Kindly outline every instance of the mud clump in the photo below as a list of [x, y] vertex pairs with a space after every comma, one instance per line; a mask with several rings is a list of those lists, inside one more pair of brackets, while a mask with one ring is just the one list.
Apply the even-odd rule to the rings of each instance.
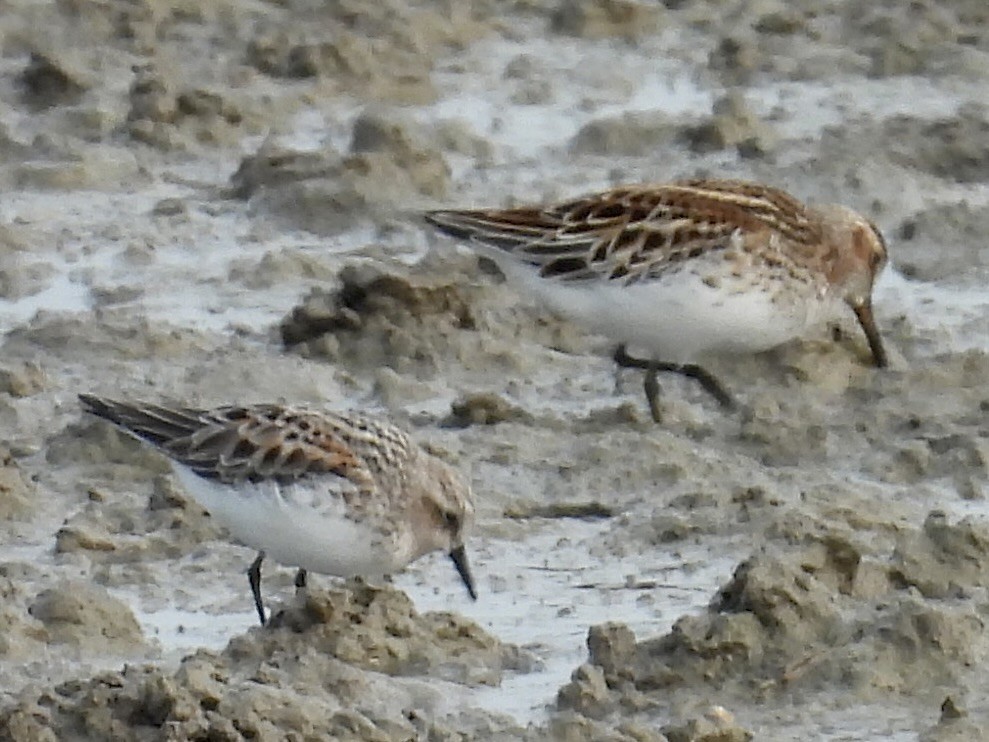
[[[963, 202], [933, 206], [913, 214], [902, 222], [894, 234], [896, 241], [896, 264], [898, 269], [910, 278], [925, 280], [950, 280], [968, 282], [989, 275], [989, 248], [981, 237], [989, 232], [989, 208], [973, 206]], [[941, 249], [932, 250], [929, 245], [937, 243]]]
[[131, 610], [126, 604], [110, 595], [104, 588], [89, 583], [71, 582], [44, 590], [35, 599], [29, 608], [30, 615], [42, 623], [47, 631], [50, 642], [72, 646], [83, 652], [119, 654], [136, 651], [142, 648], [144, 640], [141, 630]]
[[515, 421], [525, 423], [532, 423], [533, 416], [520, 407], [512, 404], [498, 395], [487, 393], [480, 393], [467, 395], [453, 402], [451, 406], [451, 413], [443, 424], [450, 427], [461, 428], [476, 425], [493, 425], [504, 422]]
[[[539, 308], [519, 302], [517, 294], [505, 286], [496, 285], [480, 271], [477, 257], [444, 250], [431, 251], [418, 263], [410, 267], [368, 261], [344, 266], [339, 274], [339, 285], [331, 290], [316, 288], [280, 322], [280, 335], [285, 346], [306, 357], [330, 361], [352, 372], [372, 370], [384, 387], [394, 386], [388, 378], [379, 376], [384, 368], [408, 376], [417, 383], [446, 384], [445, 370], [470, 371], [477, 383], [489, 383], [493, 379], [504, 379], [505, 373], [521, 377], [539, 366], [539, 352], [548, 353], [547, 347], [571, 351], [588, 342], [576, 327], [542, 314]], [[472, 406], [487, 419], [498, 419], [498, 403]], [[515, 420], [523, 419], [506, 408], [502, 410]], [[461, 386], [454, 391], [462, 398], [466, 392]], [[485, 407], [492, 415], [480, 411]]]
[[611, 623], [591, 627], [588, 633], [587, 643], [589, 651], [589, 661], [575, 670], [569, 683], [561, 688], [557, 697], [557, 707], [574, 710], [590, 718], [600, 719], [618, 708], [618, 699], [608, 688], [628, 685], [634, 677], [624, 668], [630, 668], [636, 653], [635, 635], [623, 624]]
[[[930, 674], [925, 683], [937, 677], [945, 683], [971, 658], [975, 648], [965, 644], [978, 636], [982, 623], [970, 606], [929, 605], [906, 594], [888, 594], [871, 601], [853, 598], [835, 599], [843, 593], [837, 582], [828, 586], [823, 570], [811, 574], [791, 563], [758, 557], [743, 564], [712, 605], [709, 616], [680, 619], [669, 636], [646, 642], [639, 648], [635, 687], [643, 691], [681, 683], [715, 683], [744, 675], [743, 684], [761, 693], [798, 684], [805, 688], [821, 688], [840, 681], [864, 691], [894, 686], [906, 692], [917, 683], [911, 672], [903, 670], [904, 653], [928, 665]], [[840, 604], [855, 614], [851, 619], [837, 609]], [[846, 569], [838, 562], [830, 568]]]
[[254, 35], [247, 44], [245, 62], [264, 74], [274, 77], [318, 81], [330, 95], [355, 94], [366, 100], [412, 105], [429, 104], [438, 97], [430, 75], [436, 61], [450, 45], [462, 45], [486, 35], [490, 31], [484, 12], [450, 13], [431, 3], [419, 6], [391, 0], [370, 6], [354, 0], [345, 0], [313, 12], [308, 21], [307, 34], [300, 33], [298, 19], [287, 13], [284, 22]]
[[278, 631], [287, 629], [310, 649], [365, 669], [397, 676], [427, 675], [466, 685], [500, 685], [503, 670], [522, 670], [531, 667], [531, 660], [514, 646], [502, 644], [468, 619], [452, 613], [417, 613], [407, 595], [395, 589], [374, 587], [353, 579], [344, 590], [308, 593], [301, 604], [287, 607], [273, 616], [269, 626], [275, 635], [264, 634], [264, 639], [287, 645], [295, 643]]
[[11, 366], [0, 366], [0, 393], [5, 393], [15, 397], [29, 397], [44, 391], [46, 384], [45, 373], [37, 363], [27, 362]]
[[26, 575], [14, 565], [5, 563], [0, 565], [0, 624], [5, 628], [0, 634], [0, 658], [7, 660], [28, 659], [34, 657], [45, 651], [45, 646], [50, 640], [50, 634], [43, 623], [31, 615], [27, 609], [27, 603], [30, 599], [26, 592], [23, 579]]
[[967, 104], [960, 107], [956, 115], [935, 121], [927, 121], [905, 115], [895, 116], [883, 124], [883, 139], [892, 146], [895, 159], [921, 171], [958, 183], [989, 182], [989, 114], [983, 105]]
[[[645, 642], [637, 648], [633, 685], [643, 691], [686, 683], [722, 683], [745, 669], [746, 682], [775, 681], [793, 656], [802, 656], [810, 642], [832, 634], [837, 629], [840, 619], [825, 585], [786, 561], [757, 556], [738, 568], [733, 579], [717, 596], [707, 616], [681, 618], [668, 636]], [[606, 665], [605, 672], [614, 674], [619, 668]]]
[[40, 261], [32, 261], [25, 255], [7, 252], [6, 245], [0, 245], [0, 299], [12, 301], [25, 297], [35, 295], [49, 287], [54, 271], [51, 267]]
[[891, 579], [902, 588], [915, 588], [927, 598], [942, 600], [967, 596], [973, 586], [989, 588], [989, 530], [968, 517], [957, 524], [950, 524], [943, 513], [936, 511], [928, 516], [920, 532], [911, 532], [901, 537], [893, 555], [894, 564], [891, 570]]
[[[178, 739], [284, 739], [286, 735], [309, 739], [405, 740], [417, 737], [446, 738], [450, 731], [441, 718], [449, 712], [439, 691], [432, 693], [387, 675], [444, 677], [454, 682], [497, 683], [502, 669], [522, 663], [519, 651], [502, 644], [468, 621], [448, 614], [416, 614], [406, 596], [392, 589], [376, 589], [352, 581], [345, 590], [309, 596], [302, 605], [275, 615], [271, 625], [234, 639], [219, 655], [203, 650], [186, 657], [174, 673], [154, 666], [127, 666], [123, 670], [65, 682], [51, 690], [26, 690], [0, 713], [0, 738], [15, 740], [86, 738], [131, 741]], [[482, 712], [474, 712], [475, 724], [490, 723]], [[367, 674], [357, 667], [373, 668], [378, 672]]]
[[[281, 324], [282, 341], [289, 347], [304, 345], [307, 354], [323, 356], [335, 361], [358, 361], [363, 365], [425, 365], [435, 367], [436, 344], [446, 335], [476, 329], [476, 323], [468, 302], [457, 284], [394, 275], [372, 265], [350, 265], [340, 272], [341, 287], [335, 291], [314, 290]], [[428, 323], [429, 333], [421, 332]]]
[[657, 5], [649, 5], [628, 0], [594, 0], [590, 2], [582, 2], [575, 0], [563, 0], [551, 16], [551, 27], [555, 32], [575, 37], [596, 39], [618, 37], [634, 40], [656, 32], [660, 25], [661, 11]]
[[694, 153], [703, 153], [735, 147], [741, 157], [760, 157], [769, 153], [774, 147], [774, 137], [766, 124], [760, 121], [749, 109], [743, 97], [737, 93], [731, 93], [715, 101], [711, 118], [699, 124], [687, 127], [680, 136]]
[[842, 23], [834, 28], [850, 40], [854, 48], [867, 56], [871, 62], [869, 73], [876, 77], [925, 74], [935, 75], [965, 70], [964, 62], [959, 55], [959, 45], [989, 49], [989, 35], [985, 30], [989, 15], [985, 5], [972, 0], [959, 0], [949, 3], [917, 3], [907, 14], [893, 3], [875, 3], [868, 6], [845, 5], [840, 15]]
[[662, 731], [668, 742], [747, 742], [755, 737], [752, 733], [738, 724], [731, 713], [719, 706], [713, 706], [701, 715], [687, 720], [682, 723], [663, 726]]
[[23, 97], [30, 106], [38, 108], [46, 108], [58, 105], [70, 105], [78, 102], [87, 88], [72, 72], [66, 70], [63, 65], [49, 56], [38, 52], [32, 52], [30, 59], [19, 79]]
[[637, 642], [630, 629], [618, 623], [592, 627], [588, 634], [589, 661], [575, 670], [569, 683], [558, 691], [557, 710], [603, 721], [616, 713], [649, 714], [674, 712], [681, 691], [690, 699], [707, 689], [735, 703], [747, 704], [800, 688], [801, 694], [840, 686], [866, 699], [880, 699], [890, 692], [926, 696], [935, 686], [950, 690], [985, 650], [984, 619], [969, 597], [984, 594], [989, 583], [989, 536], [968, 520], [950, 526], [943, 517], [934, 513], [920, 530], [905, 536], [888, 564], [878, 562], [848, 540], [830, 537], [819, 540], [802, 551], [781, 556], [757, 555], [742, 563], [704, 615], [681, 617], [666, 636]]
[[754, 115], [740, 93], [732, 92], [714, 102], [711, 116], [699, 121], [681, 122], [663, 113], [628, 113], [596, 119], [584, 125], [570, 141], [569, 148], [574, 154], [646, 156], [657, 149], [681, 144], [694, 153], [701, 154], [733, 148], [743, 157], [752, 158], [767, 155], [774, 149], [776, 137], [767, 124]]
[[316, 289], [281, 322], [282, 342], [309, 357], [326, 359], [353, 369], [389, 367], [400, 373], [409, 373], [422, 378], [433, 377], [445, 363], [460, 363], [468, 367], [479, 367], [505, 360], [487, 346], [479, 328], [491, 322], [476, 305], [486, 288], [467, 285], [456, 276], [431, 271], [428, 265], [417, 266], [411, 273], [405, 274], [369, 263], [346, 266], [340, 273], [340, 287], [331, 291]]
[[31, 320], [8, 333], [4, 339], [3, 348], [5, 353], [26, 358], [43, 354], [56, 358], [74, 358], [81, 354], [92, 353], [94, 357], [107, 361], [114, 359], [139, 360], [153, 356], [161, 359], [182, 357], [193, 348], [201, 347], [203, 335], [193, 330], [157, 325], [143, 317], [135, 319], [129, 310], [109, 310], [73, 315], [40, 311]]
[[[219, 93], [201, 88], [188, 88], [174, 89], [172, 82], [150, 67], [139, 71], [129, 90], [130, 109], [127, 115], [128, 132], [135, 140], [166, 151], [186, 148], [187, 143], [231, 144], [241, 138], [244, 132], [237, 131], [244, 122], [244, 115], [240, 109]], [[180, 133], [183, 128], [187, 133]]]
[[596, 119], [584, 125], [571, 140], [569, 148], [575, 154], [610, 155], [623, 155], [632, 156], [645, 155], [659, 147], [667, 146], [673, 143], [677, 136], [677, 125], [666, 114], [642, 113], [626, 113], [619, 116]]
[[35, 489], [28, 479], [27, 480], [9, 451], [4, 447], [0, 447], [0, 522], [22, 517], [31, 512], [35, 501]]
[[963, 742], [967, 740], [984, 739], [988, 730], [981, 728], [969, 718], [967, 710], [952, 696], [947, 696], [942, 704], [940, 717], [936, 725], [919, 736], [920, 742]]
[[[317, 78], [331, 82], [341, 92], [359, 91], [373, 99], [406, 104], [426, 104], [436, 100], [436, 92], [429, 77], [433, 61], [412, 48], [389, 47], [383, 43], [368, 39], [341, 29], [333, 38], [315, 42], [291, 42], [282, 34], [259, 37], [252, 40], [247, 48], [247, 61], [261, 72], [274, 77], [297, 79]], [[401, 75], [383, 75], [382, 57], [388, 57], [397, 69], [402, 69]]]
[[256, 154], [245, 157], [231, 179], [234, 194], [241, 198], [251, 198], [253, 205], [292, 225], [325, 235], [337, 234], [364, 220], [383, 217], [408, 209], [411, 204], [439, 199], [445, 196], [449, 183], [449, 169], [441, 152], [411, 121], [380, 111], [361, 115], [354, 124], [350, 152], [343, 154], [331, 148], [314, 151], [299, 151], [263, 145]]

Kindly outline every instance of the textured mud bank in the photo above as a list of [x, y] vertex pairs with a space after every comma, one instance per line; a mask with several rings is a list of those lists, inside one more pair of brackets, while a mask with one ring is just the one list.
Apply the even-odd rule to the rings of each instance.
[[[554, 2], [416, 1], [253, 4], [238, 2], [13, 2], [0, 15], [0, 669], [0, 739], [529, 739], [533, 740], [976, 739], [987, 735], [986, 617], [989, 613], [989, 295], [989, 109], [989, 8], [983, 0], [939, 2]], [[894, 265], [877, 288], [876, 311], [893, 367], [877, 373], [851, 316], [774, 352], [712, 363], [742, 405], [727, 415], [687, 381], [663, 378], [663, 426], [651, 423], [637, 372], [614, 369], [607, 339], [591, 337], [528, 302], [490, 265], [425, 231], [413, 212], [429, 206], [503, 204], [569, 195], [626, 181], [658, 181], [703, 173], [763, 179], [808, 200], [843, 202], [871, 216], [889, 239]], [[478, 501], [478, 530], [471, 547], [482, 598], [468, 605], [447, 565], [428, 558], [384, 586], [315, 578], [309, 595], [294, 595], [291, 570], [269, 569], [264, 579], [278, 617], [269, 629], [256, 628], [244, 570], [253, 555], [233, 543], [175, 486], [162, 459], [77, 411], [78, 391], [200, 404], [276, 400], [368, 409], [389, 416], [470, 476]]]

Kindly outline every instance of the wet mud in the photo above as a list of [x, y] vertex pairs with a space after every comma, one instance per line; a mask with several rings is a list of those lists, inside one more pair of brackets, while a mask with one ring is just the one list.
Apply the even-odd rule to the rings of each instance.
[[[989, 307], [985, 235], [989, 217], [989, 9], [983, 0], [860, 3], [822, 2], [388, 0], [382, 3], [102, 2], [12, 3], [0, 14], [0, 625], [0, 740], [113, 739], [593, 740], [982, 739], [989, 728], [985, 664], [989, 592]], [[500, 205], [556, 198], [619, 184], [702, 175], [763, 179], [809, 201], [838, 201], [869, 215], [888, 237], [893, 264], [876, 289], [875, 308], [892, 367], [877, 371], [851, 314], [769, 353], [710, 361], [741, 407], [728, 414], [687, 379], [661, 377], [663, 424], [654, 424], [643, 399], [641, 372], [614, 368], [608, 339], [590, 336], [521, 295], [493, 265], [428, 231], [417, 214], [426, 207]], [[77, 392], [203, 405], [272, 400], [366, 410], [388, 416], [469, 477], [479, 505], [471, 551], [481, 599], [470, 605], [446, 564], [426, 558], [382, 585], [313, 576], [308, 593], [295, 594], [291, 570], [271, 566], [264, 579], [276, 618], [257, 628], [244, 571], [254, 555], [232, 542], [176, 485], [163, 458], [78, 411]]]

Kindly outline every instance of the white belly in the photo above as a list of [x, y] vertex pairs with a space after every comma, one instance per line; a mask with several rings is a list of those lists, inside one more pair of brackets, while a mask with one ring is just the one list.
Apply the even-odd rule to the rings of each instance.
[[835, 313], [835, 305], [810, 286], [800, 286], [779, 292], [756, 289], [749, 284], [732, 286], [725, 280], [718, 289], [705, 284], [698, 275], [685, 271], [671, 276], [665, 281], [642, 282], [626, 286], [613, 282], [564, 283], [540, 278], [531, 267], [503, 258], [499, 263], [509, 279], [538, 296], [550, 309], [593, 331], [646, 353], [658, 360], [677, 363], [693, 362], [707, 353], [757, 352], [777, 346], [801, 334], [809, 327]]
[[[390, 573], [404, 566], [407, 560], [395, 552], [395, 539], [385, 538], [378, 532], [347, 518], [342, 499], [337, 496], [335, 505], [317, 511], [293, 503], [293, 497], [284, 497], [275, 483], [245, 484], [237, 488], [199, 477], [186, 467], [173, 462], [173, 470], [188, 493], [240, 542], [265, 554], [285, 566], [302, 567], [314, 572], [344, 577], [381, 575]], [[326, 492], [325, 498], [335, 498], [332, 492]], [[298, 498], [304, 502], [313, 498]]]

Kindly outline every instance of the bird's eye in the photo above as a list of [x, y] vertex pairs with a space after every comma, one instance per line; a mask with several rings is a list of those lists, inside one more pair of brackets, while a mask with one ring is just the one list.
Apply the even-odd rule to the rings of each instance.
[[447, 528], [454, 532], [459, 530], [460, 522], [459, 516], [454, 512], [450, 511], [446, 511], [442, 513], [444, 521]]

